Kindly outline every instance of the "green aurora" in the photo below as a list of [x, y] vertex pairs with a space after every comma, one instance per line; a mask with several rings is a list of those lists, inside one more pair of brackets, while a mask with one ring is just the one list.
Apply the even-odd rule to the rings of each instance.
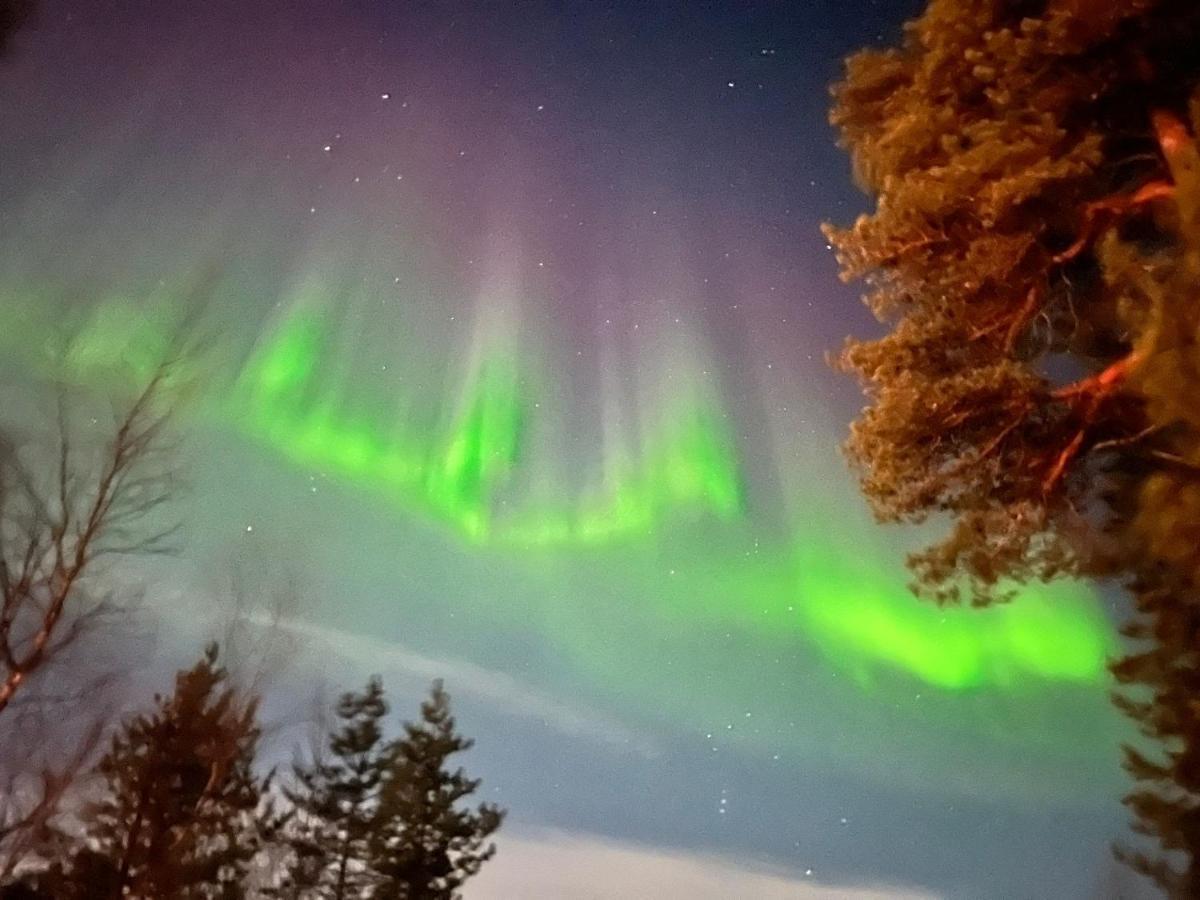
[[[907, 591], [904, 554], [923, 534], [876, 524], [838, 448], [861, 397], [821, 359], [846, 336], [879, 328], [845, 285], [817, 227], [821, 219], [849, 220], [867, 206], [827, 125], [828, 90], [845, 52], [899, 33], [902, 12], [868, 1], [836, 12], [787, 4], [517, 4], [469, 13], [452, 3], [79, 3], [38, 0], [40, 12], [0, 60], [8, 133], [0, 166], [0, 417], [30, 457], [54, 441], [54, 392], [68, 396], [80, 465], [105, 433], [106, 411], [141, 386], [182, 334], [188, 338], [178, 419], [180, 493], [161, 524], [180, 523], [176, 554], [112, 559], [104, 574], [132, 615], [78, 650], [82, 661], [128, 669], [132, 688], [157, 683], [214, 637], [263, 691], [264, 751], [282, 765], [307, 746], [316, 704], [379, 673], [403, 718], [435, 678], [444, 678], [488, 798], [512, 810], [508, 833], [616, 841], [672, 863], [688, 855], [794, 876], [800, 894], [914, 892], [959, 897], [1092, 896], [1124, 818], [1119, 743], [1134, 739], [1109, 700], [1119, 598], [1071, 581], [1023, 588], [1013, 603], [988, 609], [937, 608]], [[693, 894], [688, 868], [664, 890]], [[749, 896], [730, 880], [715, 894]]]
[[[809, 508], [809, 522], [794, 522], [793, 533], [766, 546], [745, 527], [750, 512], [736, 447], [720, 410], [702, 402], [679, 403], [605, 474], [603, 489], [576, 490], [572, 500], [540, 504], [522, 497], [522, 473], [538, 464], [529, 439], [544, 411], [533, 379], [510, 348], [497, 347], [467, 367], [452, 415], [436, 430], [356, 404], [352, 393], [323, 386], [330, 340], [320, 317], [294, 304], [240, 364], [228, 387], [203, 412], [308, 471], [320, 471], [386, 500], [400, 511], [443, 524], [471, 546], [534, 558], [609, 559], [645, 553], [688, 524], [721, 531], [721, 553], [711, 554], [670, 589], [654, 591], [662, 618], [732, 628], [774, 641], [792, 634], [817, 646], [828, 663], [867, 689], [882, 672], [901, 670], [920, 683], [951, 693], [985, 688], [1027, 689], [1039, 683], [1104, 684], [1106, 658], [1115, 644], [1110, 626], [1085, 588], [1068, 583], [1026, 588], [1015, 602], [985, 610], [935, 607], [915, 600], [887, 567], [863, 563], [880, 557], [869, 538], [827, 527], [840, 519], [836, 508]], [[7, 346], [58, 377], [86, 384], [124, 371], [126, 379], [146, 378], [169, 345], [173, 323], [167, 292], [141, 305], [118, 299], [96, 305], [57, 352], [50, 320], [36, 303], [5, 302]], [[569, 652], [581, 662], [592, 655], [583, 636]]]

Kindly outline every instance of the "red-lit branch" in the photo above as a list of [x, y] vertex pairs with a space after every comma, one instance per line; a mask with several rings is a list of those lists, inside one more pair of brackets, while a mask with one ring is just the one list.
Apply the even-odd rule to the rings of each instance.
[[1120, 218], [1155, 200], [1172, 196], [1175, 190], [1174, 185], [1164, 180], [1155, 180], [1144, 185], [1132, 194], [1107, 198], [1088, 204], [1084, 210], [1084, 222], [1080, 236], [1072, 245], [1052, 258], [1053, 264], [1062, 265], [1075, 259], [1091, 246], [1095, 239]]
[[1080, 451], [1087, 430], [1093, 420], [1102, 400], [1114, 391], [1141, 361], [1141, 353], [1133, 352], [1111, 364], [1099, 373], [1054, 391], [1051, 396], [1056, 399], [1072, 401], [1077, 407], [1082, 421], [1078, 429], [1066, 447], [1060, 452], [1043, 483], [1043, 489], [1047, 494], [1056, 485], [1068, 465]]

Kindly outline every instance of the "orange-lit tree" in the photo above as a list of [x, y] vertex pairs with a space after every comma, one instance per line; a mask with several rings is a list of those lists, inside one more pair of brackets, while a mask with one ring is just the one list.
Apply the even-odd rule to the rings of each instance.
[[847, 277], [867, 283], [866, 301], [889, 329], [880, 339], [848, 342], [839, 362], [862, 379], [870, 403], [852, 429], [847, 451], [880, 520], [918, 522], [934, 516], [949, 523], [944, 540], [910, 558], [916, 589], [941, 602], [992, 602], [1005, 597], [1007, 585], [1063, 575], [1120, 576], [1133, 587], [1140, 613], [1127, 632], [1145, 646], [1113, 667], [1126, 690], [1117, 700], [1157, 745], [1155, 753], [1127, 748], [1127, 766], [1139, 784], [1128, 799], [1139, 829], [1156, 836], [1168, 858], [1125, 852], [1126, 859], [1176, 896], [1200, 896], [1200, 378], [1200, 52], [1200, 4], [1189, 0], [934, 0], [894, 49], [864, 51], [850, 58], [831, 113], [863, 187], [877, 199], [875, 209], [846, 229], [826, 229]]

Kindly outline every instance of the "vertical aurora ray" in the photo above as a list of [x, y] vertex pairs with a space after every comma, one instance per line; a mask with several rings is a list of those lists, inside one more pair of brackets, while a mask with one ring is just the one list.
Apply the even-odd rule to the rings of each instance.
[[435, 508], [443, 510], [473, 539], [484, 539], [490, 533], [494, 495], [517, 462], [525, 419], [524, 403], [519, 391], [514, 364], [502, 358], [487, 359], [466, 390], [464, 406], [441, 447], [429, 455], [423, 486], [425, 494]]
[[[440, 433], [418, 432], [407, 422], [352, 418], [343, 399], [323, 394], [318, 384], [327, 340], [317, 315], [296, 311], [280, 320], [252, 354], [238, 377], [227, 411], [247, 431], [303, 465], [332, 471], [349, 480], [389, 489], [403, 502], [413, 503], [459, 529], [469, 539], [517, 547], [590, 545], [650, 534], [681, 509], [729, 519], [741, 512], [742, 496], [736, 456], [715, 412], [696, 401], [668, 410], [660, 426], [642, 439], [642, 457], [636, 464], [627, 460], [609, 470], [601, 490], [581, 491], [577, 503], [568, 507], [516, 503], [501, 517], [496, 505], [512, 471], [524, 462], [522, 451], [536, 401], [529, 394], [532, 377], [522, 373], [506, 340], [493, 349], [484, 335], [478, 361], [471, 363], [458, 400], [449, 399], [443, 406], [458, 410]], [[79, 341], [119, 357], [126, 352], [123, 344], [108, 345], [117, 332], [86, 333]]]

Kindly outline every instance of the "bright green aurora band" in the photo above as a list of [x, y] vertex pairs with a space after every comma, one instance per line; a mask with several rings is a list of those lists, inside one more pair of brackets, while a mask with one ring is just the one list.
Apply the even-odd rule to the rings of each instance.
[[[321, 389], [318, 376], [329, 340], [319, 316], [295, 306], [239, 366], [236, 378], [213, 409], [219, 419], [309, 471], [318, 470], [387, 497], [400, 508], [446, 524], [474, 545], [529, 554], [604, 554], [654, 543], [691, 521], [723, 529], [737, 539], [747, 506], [735, 446], [719, 410], [699, 401], [678, 406], [641, 440], [638, 450], [606, 474], [605, 486], [555, 506], [521, 498], [513, 489], [528, 458], [529, 435], [542, 406], [513, 350], [483, 353], [468, 370], [455, 414], [437, 429], [405, 427], [403, 417], [358, 409], [343, 392]], [[662, 594], [660, 616], [763, 634], [775, 640], [791, 635], [817, 645], [830, 664], [868, 686], [880, 671], [897, 670], [944, 691], [1026, 686], [1048, 681], [1095, 685], [1104, 681], [1106, 656], [1112, 648], [1111, 628], [1086, 590], [1071, 584], [1026, 588], [1015, 602], [986, 610], [938, 608], [915, 600], [887, 567], [865, 565], [864, 538], [841, 536], [812, 523], [773, 548], [746, 541], [747, 552], [732, 552], [698, 566], [693, 587]], [[56, 376], [82, 382], [120, 366], [143, 378], [167, 346], [170, 316], [144, 313], [165, 304], [134, 305], [114, 300], [95, 307], [59, 357]], [[37, 304], [6, 302], [7, 320], [0, 329], [11, 352], [50, 347], [51, 322]], [[576, 636], [574, 652], [588, 657], [586, 636]]]

